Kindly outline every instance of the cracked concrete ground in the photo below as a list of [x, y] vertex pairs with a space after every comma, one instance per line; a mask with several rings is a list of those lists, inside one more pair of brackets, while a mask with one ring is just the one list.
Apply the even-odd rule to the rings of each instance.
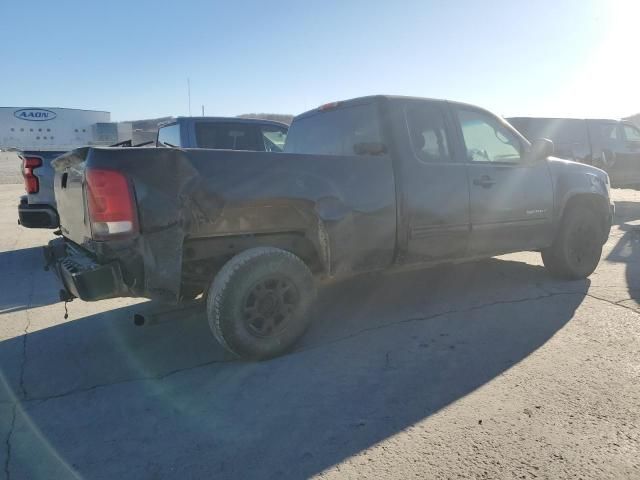
[[174, 314], [183, 318], [140, 328], [132, 326], [132, 313], [153, 309], [148, 302], [117, 300], [88, 304], [75, 301], [69, 305], [69, 319], [65, 321], [63, 305], [57, 302], [57, 284], [51, 274], [43, 271], [39, 248], [50, 238], [50, 232], [29, 231], [14, 224], [20, 187], [6, 184], [0, 192], [0, 428], [2, 473], [8, 479], [304, 478], [314, 476], [325, 478], [640, 478], [640, 314], [640, 236], [633, 223], [640, 219], [640, 194], [626, 190], [614, 190], [619, 214], [598, 270], [588, 281], [562, 282], [548, 278], [536, 253], [523, 253], [475, 263], [393, 275], [371, 275], [336, 284], [323, 290], [313, 326], [294, 353], [266, 363], [233, 362], [213, 341], [201, 314]]

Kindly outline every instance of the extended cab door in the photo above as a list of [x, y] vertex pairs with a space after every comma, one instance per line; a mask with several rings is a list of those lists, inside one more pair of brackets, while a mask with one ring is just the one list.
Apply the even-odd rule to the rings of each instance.
[[451, 120], [448, 115], [446, 102], [412, 99], [404, 101], [396, 100], [392, 124], [395, 132], [397, 155], [396, 164], [401, 173], [399, 186], [401, 210], [398, 229], [400, 250], [399, 262], [405, 264], [463, 257], [467, 254], [470, 228], [469, 211], [469, 187], [465, 165], [456, 151], [452, 139], [455, 135]]
[[553, 191], [551, 175], [546, 161], [531, 162], [525, 154], [530, 145], [507, 123], [487, 111], [457, 104], [454, 108], [459, 128], [459, 139], [464, 149], [470, 184], [470, 216], [471, 224], [470, 253], [474, 255], [495, 254], [538, 248], [549, 245], [551, 238], [551, 224], [553, 209]]

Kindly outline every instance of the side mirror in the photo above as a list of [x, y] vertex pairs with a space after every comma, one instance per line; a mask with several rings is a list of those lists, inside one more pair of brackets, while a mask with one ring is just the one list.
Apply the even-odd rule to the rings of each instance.
[[531, 145], [530, 154], [530, 159], [534, 162], [545, 160], [549, 156], [553, 155], [554, 151], [554, 145], [552, 141], [548, 139], [544, 138], [540, 138], [533, 141]]

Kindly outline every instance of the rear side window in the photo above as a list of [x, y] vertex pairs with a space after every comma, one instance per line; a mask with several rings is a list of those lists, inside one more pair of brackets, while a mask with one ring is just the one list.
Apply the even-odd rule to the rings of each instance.
[[435, 105], [425, 104], [415, 104], [408, 107], [405, 112], [407, 124], [413, 150], [416, 157], [419, 161], [428, 163], [449, 162], [451, 158], [448, 140], [443, 115], [439, 107]]
[[256, 150], [261, 151], [264, 149], [258, 145], [256, 128], [252, 125], [235, 123], [197, 122], [195, 126], [196, 134], [196, 141], [199, 148], [239, 150]]
[[161, 145], [165, 145], [171, 147], [181, 147], [180, 136], [180, 128], [179, 124], [175, 123], [170, 125], [165, 126], [159, 129], [158, 134], [158, 143]]
[[290, 128], [284, 151], [290, 153], [299, 153], [333, 155], [354, 155], [365, 154], [375, 149], [370, 146], [382, 144], [377, 108], [375, 104], [370, 103], [343, 107], [326, 111], [319, 111], [306, 117], [295, 120]]

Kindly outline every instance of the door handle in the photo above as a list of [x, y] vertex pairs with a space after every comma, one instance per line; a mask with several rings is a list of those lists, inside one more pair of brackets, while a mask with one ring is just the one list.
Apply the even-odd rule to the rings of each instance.
[[473, 184], [476, 186], [481, 186], [484, 188], [489, 188], [497, 182], [487, 175], [484, 175], [479, 178], [477, 178], [473, 180]]

